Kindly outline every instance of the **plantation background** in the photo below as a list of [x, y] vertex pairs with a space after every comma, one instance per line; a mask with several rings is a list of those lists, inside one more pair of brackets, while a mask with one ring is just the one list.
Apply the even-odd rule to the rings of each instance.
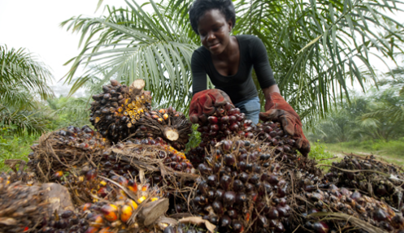
[[[237, 21], [233, 34], [252, 34], [258, 36], [266, 46], [270, 63], [283, 96], [295, 109], [304, 121], [305, 133], [312, 143], [311, 156], [319, 159], [320, 163], [327, 164], [338, 159], [344, 152], [374, 154], [390, 162], [404, 164], [404, 67], [402, 61], [403, 24], [393, 16], [402, 14], [403, 5], [402, 1], [351, 0], [329, 1], [276, 1], [255, 0], [249, 1], [236, 1]], [[106, 5], [104, 15], [99, 17], [88, 17], [73, 15], [60, 24], [67, 34], [75, 33], [80, 36], [79, 46], [80, 52], [65, 61], [69, 71], [63, 79], [64, 84], [72, 86], [69, 96], [59, 96], [49, 85], [49, 81], [55, 78], [49, 67], [40, 60], [40, 54], [29, 53], [29, 48], [13, 48], [0, 43], [0, 170], [5, 159], [16, 158], [26, 159], [30, 146], [44, 133], [71, 125], [80, 126], [88, 124], [90, 95], [101, 91], [101, 86], [113, 78], [127, 84], [138, 78], [146, 79], [146, 89], [152, 91], [154, 108], [171, 105], [186, 113], [190, 99], [192, 82], [189, 65], [192, 51], [200, 45], [199, 37], [193, 33], [187, 18], [187, 9], [192, 1], [184, 0], [147, 1], [141, 6], [135, 1], [127, 0], [122, 8]], [[199, 143], [198, 134], [195, 129], [188, 149]], [[70, 96], [80, 89], [86, 96], [78, 98]]]

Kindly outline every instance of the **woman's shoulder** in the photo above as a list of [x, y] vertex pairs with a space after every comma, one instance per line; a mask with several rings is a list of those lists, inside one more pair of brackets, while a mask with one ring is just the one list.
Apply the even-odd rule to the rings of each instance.
[[237, 38], [239, 42], [254, 42], [261, 41], [261, 39], [254, 35], [236, 35], [236, 39]]

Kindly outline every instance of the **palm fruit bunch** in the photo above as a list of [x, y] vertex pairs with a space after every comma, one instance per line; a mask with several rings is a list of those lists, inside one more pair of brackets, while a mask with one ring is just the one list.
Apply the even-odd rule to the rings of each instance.
[[95, 129], [100, 132], [102, 136], [113, 142], [118, 142], [128, 137], [134, 130], [134, 126], [136, 123], [144, 113], [150, 110], [151, 104], [151, 96], [149, 92], [142, 91], [145, 85], [144, 80], [138, 79], [133, 82], [130, 86], [122, 85], [117, 80], [111, 80], [110, 84], [102, 87], [104, 93], [93, 95], [94, 100], [91, 104], [90, 122], [94, 125]]
[[244, 122], [244, 113], [240, 113], [240, 109], [234, 107], [232, 103], [227, 102], [225, 105], [219, 106], [216, 107], [215, 111], [212, 111], [212, 114], [203, 118], [204, 120], [198, 120], [199, 127], [197, 129], [201, 134], [202, 141], [200, 145], [202, 147], [206, 147], [210, 145], [214, 145], [221, 140], [225, 139], [227, 136], [240, 134], [240, 136], [245, 135], [244, 129], [246, 123], [246, 127], [251, 124], [251, 121]]
[[1, 183], [6, 182], [4, 183], [8, 184], [16, 182], [22, 182], [22, 183], [30, 186], [34, 184], [37, 180], [35, 175], [33, 172], [25, 171], [26, 166], [26, 162], [22, 160], [5, 160], [5, 164], [9, 166], [12, 170], [13, 171], [6, 172], [2, 172], [0, 175], [0, 181]]
[[207, 231], [207, 229], [205, 227], [194, 224], [190, 224], [180, 223], [178, 224], [173, 226], [169, 226], [165, 228], [163, 233], [206, 233]]
[[242, 140], [238, 137], [234, 137], [224, 140], [217, 144], [205, 158], [205, 162], [198, 165], [198, 169], [201, 174], [198, 184], [198, 189], [191, 203], [192, 211], [194, 214], [199, 215], [219, 227], [219, 232], [281, 232], [285, 231], [285, 225], [289, 225], [289, 217], [291, 213], [291, 209], [286, 202], [286, 195], [289, 189], [289, 183], [283, 177], [285, 172], [282, 168], [282, 164], [275, 160], [274, 150], [266, 145], [252, 139], [246, 138]]
[[161, 191], [156, 187], [150, 188], [150, 184], [146, 183], [131, 184], [129, 182], [118, 187], [122, 190], [121, 195], [116, 196], [115, 200], [108, 199], [101, 199], [97, 202], [93, 203], [87, 203], [81, 206], [81, 210], [90, 227], [88, 228], [86, 232], [131, 232], [142, 229], [152, 224], [167, 211], [168, 205], [168, 200], [161, 198]]
[[89, 224], [82, 214], [76, 212], [71, 210], [66, 210], [59, 213], [56, 210], [53, 215], [48, 218], [43, 220], [39, 225], [35, 231], [36, 232], [40, 233], [63, 232], [70, 232], [83, 233], [87, 232], [88, 228], [89, 228]]
[[43, 190], [39, 184], [27, 185], [20, 181], [14, 182], [9, 182], [11, 181], [0, 176], [0, 232], [25, 232], [32, 231], [36, 225], [41, 223], [46, 211], [47, 203], [42, 194]]
[[368, 194], [370, 196], [375, 197], [386, 202], [390, 205], [398, 209], [404, 209], [403, 199], [404, 177], [403, 169], [399, 167], [376, 160], [373, 156], [370, 156], [365, 158], [358, 156], [347, 156], [339, 162], [334, 162], [329, 172], [325, 175], [325, 179], [333, 183], [339, 187], [344, 187], [357, 189], [364, 193]]
[[101, 136], [99, 133], [94, 131], [88, 126], [78, 127], [70, 126], [65, 129], [58, 130], [42, 136], [39, 140], [39, 143], [30, 147], [34, 151], [28, 155], [29, 160], [28, 165], [30, 171], [34, 172], [41, 181], [53, 181], [53, 174], [62, 171], [68, 171], [71, 165], [72, 166], [83, 164], [87, 162], [88, 158], [96, 157], [108, 146], [106, 141]]
[[328, 188], [316, 189], [310, 192], [301, 193], [296, 197], [292, 207], [297, 212], [293, 214], [298, 219], [294, 225], [300, 224], [300, 232], [305, 232], [309, 231], [317, 233], [336, 232], [404, 232], [404, 219], [401, 213], [396, 213], [386, 203], [362, 194], [357, 191], [352, 192], [345, 188], [339, 188], [331, 183]]
[[184, 150], [185, 146], [189, 139], [189, 136], [192, 132], [192, 128], [191, 130], [192, 123], [187, 119], [183, 113], [177, 111], [172, 107], [168, 107], [170, 108], [164, 109], [164, 108], [147, 112], [140, 118], [136, 124], [136, 130], [134, 136], [138, 138], [152, 138], [161, 137], [172, 146], [178, 150]]

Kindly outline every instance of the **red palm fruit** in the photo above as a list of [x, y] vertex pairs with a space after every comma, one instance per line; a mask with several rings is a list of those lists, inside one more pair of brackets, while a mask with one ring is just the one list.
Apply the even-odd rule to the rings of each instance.
[[224, 132], [225, 135], [230, 135], [233, 133], [228, 129], [227, 128]]
[[217, 124], [218, 122], [218, 118], [215, 116], [209, 116], [208, 119], [209, 123], [212, 124]]
[[128, 185], [128, 181], [125, 177], [121, 176], [119, 176], [117, 182], [121, 185], [125, 187]]
[[232, 103], [227, 102], [224, 107], [226, 107], [224, 108], [228, 111], [231, 109], [235, 107], [231, 104]]
[[263, 215], [259, 215], [258, 218], [258, 226], [262, 227], [263, 228], [267, 228], [269, 227], [269, 223], [268, 219], [264, 216]]
[[207, 182], [211, 187], [216, 187], [218, 183], [217, 175], [210, 175], [209, 177], [208, 175]]
[[221, 187], [225, 190], [228, 190], [231, 180], [231, 177], [227, 175], [223, 175], [220, 179], [220, 183]]
[[252, 121], [250, 120], [245, 120], [244, 123], [245, 128], [247, 126], [251, 126], [252, 125]]
[[237, 220], [232, 220], [232, 228], [233, 228], [232, 232], [239, 233], [239, 232], [243, 232], [244, 230], [244, 228], [241, 222]]
[[237, 117], [232, 115], [233, 116], [229, 116], [229, 123], [231, 124], [236, 122], [237, 121]]
[[209, 190], [207, 194], [207, 197], [210, 202], [214, 201], [215, 199], [215, 192], [213, 190]]
[[277, 132], [274, 130], [270, 132], [269, 131], [269, 135], [272, 137], [276, 137], [277, 136]]
[[242, 121], [245, 119], [245, 114], [243, 113], [241, 113], [237, 115], [237, 121], [241, 122]]
[[228, 130], [229, 125], [225, 123], [222, 123], [220, 126], [220, 130], [225, 131], [227, 128]]
[[324, 222], [316, 222], [312, 224], [312, 228], [314, 232], [319, 233], [328, 233], [329, 231], [329, 226]]
[[264, 132], [269, 133], [274, 130], [269, 126], [264, 126], [263, 129]]
[[208, 167], [203, 163], [202, 163], [198, 165], [198, 170], [203, 174], [207, 174], [208, 170]]
[[63, 171], [58, 171], [56, 172], [52, 175], [53, 180], [54, 179], [60, 179], [63, 175]]
[[118, 209], [115, 205], [111, 204], [106, 204], [101, 207], [100, 210], [103, 214], [104, 218], [111, 222], [113, 222], [117, 220], [118, 218], [117, 213]]
[[223, 201], [224, 205], [232, 207], [236, 200], [236, 196], [235, 192], [231, 191], [226, 191], [223, 196]]
[[270, 140], [273, 146], [277, 146], [279, 144], [277, 139], [273, 138]]
[[229, 123], [230, 119], [229, 116], [223, 116], [223, 118], [222, 116], [220, 120], [222, 124], [226, 124]]
[[238, 108], [232, 108], [234, 109], [230, 109], [228, 112], [229, 116], [230, 115], [240, 114], [240, 109]]
[[229, 216], [225, 215], [224, 214], [221, 218], [220, 223], [220, 227], [228, 227], [231, 223], [231, 218]]
[[203, 127], [204, 126], [198, 126], [197, 131], [201, 133], [204, 132]]
[[210, 130], [209, 132], [209, 136], [212, 137], [216, 136], [218, 131]]
[[253, 184], [257, 184], [260, 179], [260, 176], [256, 173], [254, 173], [249, 179], [249, 183]]
[[138, 188], [136, 182], [133, 180], [129, 180], [127, 186], [127, 188], [133, 192], [137, 192]]
[[245, 183], [248, 179], [248, 174], [244, 172], [242, 172], [239, 174], [239, 178], [241, 182]]
[[279, 217], [279, 213], [277, 209], [278, 208], [274, 208], [274, 207], [270, 209], [266, 216], [270, 219], [278, 219]]
[[242, 181], [238, 179], [235, 179], [233, 183], [233, 187], [234, 191], [241, 191], [244, 187], [244, 185]]
[[290, 146], [294, 146], [295, 144], [295, 140], [293, 139], [288, 139], [287, 142]]
[[277, 207], [277, 211], [278, 211], [280, 217], [289, 217], [291, 213], [290, 214], [291, 210], [290, 207], [288, 205], [282, 206], [278, 205]]
[[89, 180], [93, 180], [97, 175], [97, 173], [95, 169], [93, 169], [89, 170], [86, 174], [86, 179]]
[[237, 219], [238, 215], [237, 211], [233, 209], [231, 209], [227, 211], [227, 215], [232, 219]]
[[387, 219], [387, 215], [385, 211], [380, 208], [377, 208], [373, 214], [373, 216], [374, 220], [379, 221], [385, 221]]
[[236, 203], [238, 204], [242, 204], [246, 202], [247, 202], [248, 199], [246, 194], [242, 192], [241, 192], [237, 194], [236, 197]]
[[128, 205], [124, 205], [123, 207], [122, 205], [120, 219], [123, 222], [127, 222], [130, 218], [132, 215], [133, 211], [132, 207]]
[[212, 203], [212, 207], [216, 214], [220, 215], [223, 214], [224, 209], [222, 203], [219, 201], [215, 201]]
[[285, 230], [284, 226], [283, 226], [282, 222], [278, 221], [277, 220], [275, 227], [275, 232], [284, 232]]
[[103, 198], [106, 196], [107, 196], [108, 192], [106, 187], [102, 187], [98, 190], [97, 194], [99, 194], [97, 195]]
[[224, 191], [220, 189], [217, 189], [215, 193], [215, 199], [221, 201], [223, 197], [224, 193]]
[[232, 154], [227, 154], [225, 155], [224, 156], [224, 161], [227, 166], [233, 166], [236, 162], [235, 158], [234, 157]]
[[105, 227], [101, 229], [98, 233], [112, 233], [115, 232], [111, 229], [110, 228], [110, 227]]
[[224, 152], [230, 151], [232, 146], [232, 141], [228, 140], [224, 140], [223, 142], [222, 140], [222, 148]]
[[95, 233], [99, 231], [99, 228], [91, 226], [84, 232], [87, 233]]
[[230, 127], [230, 130], [233, 131], [238, 131], [239, 127], [237, 123], [232, 123]]
[[97, 214], [99, 215], [95, 215], [91, 217], [90, 217], [89, 221], [90, 219], [90, 226], [97, 227], [97, 228], [103, 226], [104, 222], [104, 221], [101, 214]]

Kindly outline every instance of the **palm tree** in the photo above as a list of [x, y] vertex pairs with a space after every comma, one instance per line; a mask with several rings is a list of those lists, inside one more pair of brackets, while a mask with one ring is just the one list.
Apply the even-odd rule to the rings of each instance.
[[0, 46], [0, 126], [7, 126], [14, 125], [16, 133], [22, 133], [25, 129], [30, 134], [44, 132], [48, 119], [38, 100], [45, 100], [54, 94], [47, 83], [52, 77], [50, 72], [45, 65], [37, 61], [34, 56], [23, 49], [8, 49], [7, 46]]
[[[369, 60], [376, 58], [383, 62], [388, 59], [395, 61], [394, 52], [401, 51], [403, 26], [388, 15], [401, 11], [402, 2], [394, 0], [341, 0], [337, 1], [309, 0], [252, 0], [246, 1], [242, 0], [236, 5], [238, 17], [234, 33], [254, 34], [260, 37], [266, 46], [270, 62], [283, 95], [302, 117], [306, 117], [307, 122], [325, 114], [337, 100], [345, 94], [349, 98], [348, 91], [351, 82], [358, 81], [364, 90], [365, 83], [377, 81], [376, 73]], [[77, 67], [97, 64], [107, 70], [107, 79], [116, 76], [126, 84], [137, 78], [146, 79], [147, 88], [153, 92], [157, 102], [164, 102], [186, 109], [191, 91], [190, 57], [194, 49], [200, 45], [199, 38], [193, 33], [188, 20], [187, 12], [192, 0], [166, 0], [158, 4], [151, 0], [146, 4], [152, 7], [153, 12], [144, 12], [144, 5], [140, 6], [133, 0], [126, 0], [128, 9], [117, 9], [108, 7], [109, 13], [108, 17], [92, 18], [74, 17], [61, 24], [73, 32], [81, 32], [82, 52], [66, 63], [72, 65], [65, 81], [72, 84]], [[75, 82], [74, 90], [99, 71], [88, 70], [86, 74]], [[364, 68], [370, 75], [368, 79], [363, 74]]]

